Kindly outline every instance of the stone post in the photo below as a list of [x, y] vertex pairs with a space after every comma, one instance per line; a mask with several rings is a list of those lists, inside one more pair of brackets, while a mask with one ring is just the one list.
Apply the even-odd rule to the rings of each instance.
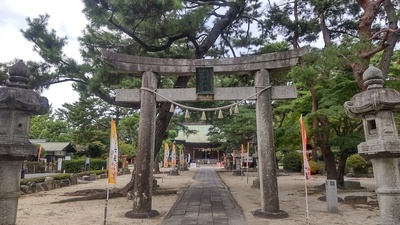
[[361, 117], [363, 121], [364, 132], [366, 141], [358, 145], [358, 152], [365, 157], [370, 159], [373, 166], [374, 176], [377, 187], [376, 191], [378, 198], [379, 206], [381, 214], [381, 225], [389, 225], [400, 224], [400, 173], [400, 141], [398, 137], [398, 131], [394, 119], [393, 112], [400, 110], [400, 93], [395, 90], [387, 88], [383, 88], [384, 78], [382, 71], [375, 67], [370, 65], [363, 75], [364, 84], [367, 88], [367, 90], [357, 94], [349, 101], [344, 104], [347, 115], [351, 117]]
[[[272, 117], [271, 90], [270, 88], [263, 91], [257, 95], [256, 111], [258, 152], [258, 161], [261, 197], [261, 209], [259, 209], [254, 212], [254, 216], [269, 218], [288, 218], [288, 213], [279, 209], [279, 204], [278, 189], [276, 169], [276, 157], [275, 153], [273, 132]], [[255, 86], [257, 92], [270, 85], [269, 80], [269, 75], [267, 70], [259, 70], [255, 76]]]
[[31, 90], [27, 89], [26, 85], [29, 80], [29, 73], [28, 68], [21, 59], [19, 62], [9, 68], [9, 81], [6, 87], [0, 87], [0, 182], [0, 224], [8, 225], [12, 225], [16, 223], [18, 200], [20, 193], [20, 185], [21, 169], [23, 165], [23, 161], [37, 155], [37, 150], [35, 146], [29, 142], [29, 133], [31, 116], [44, 114], [48, 112], [49, 106], [47, 98], [41, 96], [37, 93]]
[[157, 87], [157, 78], [155, 73], [151, 72], [144, 72], [142, 79], [141, 101], [140, 114], [138, 144], [138, 149], [136, 161], [134, 190], [133, 197], [133, 210], [126, 213], [125, 216], [129, 218], [151, 218], [159, 215], [159, 211], [152, 210], [152, 201], [153, 179], [154, 156], [155, 136], [156, 106], [156, 95], [150, 91], [155, 91]]
[[225, 169], [228, 170], [232, 170], [232, 155], [229, 153], [227, 153], [226, 156], [226, 160]]

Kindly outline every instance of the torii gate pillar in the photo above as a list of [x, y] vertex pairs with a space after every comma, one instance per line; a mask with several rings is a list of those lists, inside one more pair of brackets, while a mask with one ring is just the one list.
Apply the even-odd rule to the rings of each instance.
[[[257, 132], [257, 142], [258, 149], [260, 189], [261, 197], [261, 209], [259, 209], [254, 212], [254, 216], [266, 218], [285, 218], [289, 216], [288, 213], [279, 209], [278, 183], [277, 182], [276, 166], [274, 162], [276, 162], [274, 143], [272, 119], [271, 88], [261, 91], [257, 96], [256, 110]], [[260, 91], [270, 85], [269, 80], [269, 74], [267, 70], [263, 69], [256, 72], [255, 81], [256, 92]]]
[[[147, 116], [140, 116], [138, 142], [138, 152], [136, 161], [134, 190], [133, 197], [133, 210], [126, 213], [125, 216], [129, 218], [151, 218], [159, 215], [158, 211], [152, 209], [152, 193], [153, 179], [155, 135], [156, 107], [156, 98], [155, 94], [148, 91], [143, 91], [141, 95], [140, 108], [141, 109], [140, 113]], [[155, 73], [147, 71], [143, 73], [142, 83], [142, 87], [152, 90], [156, 90], [157, 86], [157, 78]]]

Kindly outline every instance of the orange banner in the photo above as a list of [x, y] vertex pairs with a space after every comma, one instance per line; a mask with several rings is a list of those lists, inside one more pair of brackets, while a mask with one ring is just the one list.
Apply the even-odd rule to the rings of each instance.
[[110, 145], [109, 159], [108, 178], [108, 183], [111, 183], [116, 184], [118, 169], [118, 143], [116, 127], [115, 121], [112, 118], [111, 121], [111, 126]]
[[164, 145], [164, 163], [163, 167], [166, 168], [168, 168], [169, 164], [168, 166], [169, 162], [168, 164], [169, 154], [169, 147], [167, 142], [165, 142]]
[[172, 145], [171, 160], [171, 166], [174, 167], [176, 166], [176, 147], [174, 143]]
[[303, 121], [302, 116], [301, 114], [300, 121], [301, 126], [302, 144], [303, 159], [304, 169], [304, 173], [307, 180], [311, 178], [311, 170], [308, 159], [307, 152], [307, 148], [306, 150], [307, 144], [307, 137], [305, 127]]
[[38, 157], [38, 162], [40, 159], [40, 157], [43, 149], [41, 145], [39, 148]]

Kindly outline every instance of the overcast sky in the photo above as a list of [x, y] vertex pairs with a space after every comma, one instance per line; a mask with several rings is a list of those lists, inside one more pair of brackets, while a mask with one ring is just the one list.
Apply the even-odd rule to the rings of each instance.
[[[26, 40], [22, 35], [19, 29], [27, 29], [26, 17], [35, 18], [46, 13], [50, 15], [49, 24], [49, 28], [57, 30], [58, 36], [68, 36], [68, 45], [64, 50], [68, 56], [80, 61], [79, 46], [77, 39], [81, 34], [87, 22], [82, 12], [83, 4], [80, 0], [0, 0], [0, 62], [8, 62], [16, 58], [26, 61], [31, 60], [39, 61], [41, 58], [32, 50], [33, 44]], [[55, 108], [59, 108], [65, 102], [71, 103], [78, 100], [78, 94], [72, 90], [71, 83], [67, 83], [52, 85], [49, 90], [45, 91], [42, 95], [48, 98], [50, 104]]]

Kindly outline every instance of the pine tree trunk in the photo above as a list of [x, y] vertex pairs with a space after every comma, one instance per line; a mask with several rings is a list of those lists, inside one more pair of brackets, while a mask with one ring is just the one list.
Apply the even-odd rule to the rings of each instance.
[[337, 174], [336, 164], [333, 152], [331, 150], [329, 146], [324, 145], [322, 146], [321, 147], [321, 151], [324, 158], [326, 173], [327, 171], [327, 179], [333, 180], [337, 180], [338, 177]]
[[337, 178], [339, 186], [345, 187], [344, 186], [344, 180], [345, 168], [348, 155], [348, 151], [346, 149], [342, 149], [340, 152], [340, 156], [338, 168], [338, 178]]

